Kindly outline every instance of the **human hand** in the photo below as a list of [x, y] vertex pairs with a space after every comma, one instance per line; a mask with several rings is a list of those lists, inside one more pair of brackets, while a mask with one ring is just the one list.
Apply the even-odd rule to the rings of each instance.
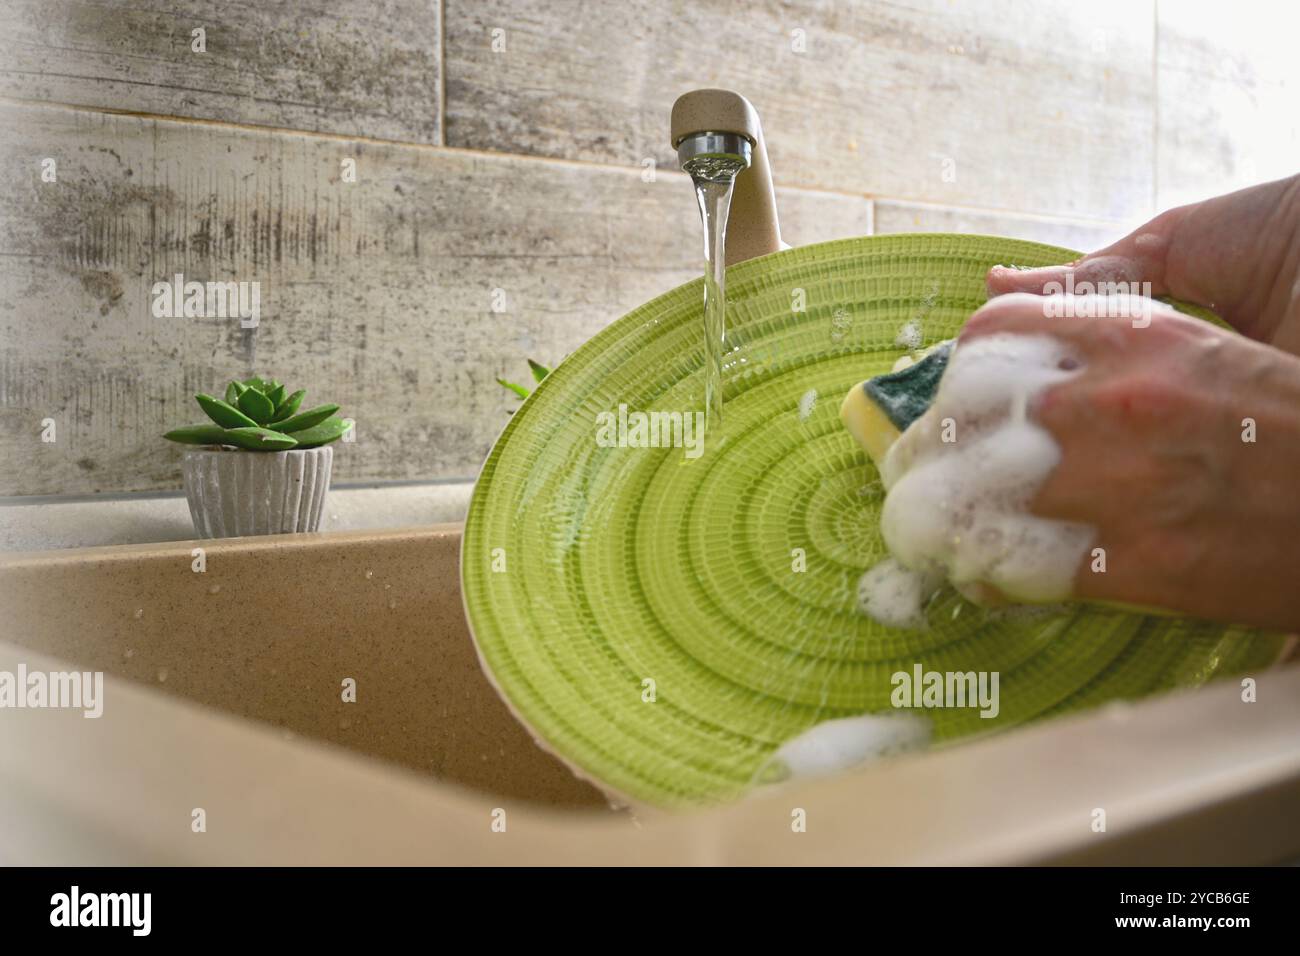
[[[1284, 629], [1300, 630], [1300, 358], [1140, 299], [1130, 309], [1148, 308], [1149, 326], [1108, 314], [1100, 301], [1078, 300], [1070, 311], [1090, 317], [1047, 318], [1046, 297], [1015, 293], [997, 297], [978, 310], [961, 333], [958, 348], [976, 337], [997, 333], [1051, 334], [1069, 343], [1084, 360], [1080, 373], [1046, 391], [1031, 412], [1060, 444], [1062, 456], [1031, 502], [1030, 511], [1041, 516], [1089, 525], [1097, 530], [1093, 546], [1104, 549], [1105, 571], [1096, 571], [1092, 554], [1086, 555], [1075, 577], [1076, 597], [1164, 608], [1213, 619]], [[1179, 295], [1177, 283], [1164, 287]]]
[[[1124, 291], [1158, 296], [1167, 295], [1211, 308], [1245, 336], [1300, 355], [1300, 179], [1298, 175], [1165, 212], [1111, 246], [1066, 265], [1027, 270], [994, 267], [986, 279], [990, 297], [1013, 292], [1043, 293], [1070, 284], [1081, 292], [1087, 282], [1094, 292], [1106, 294], [1105, 284], [1130, 284]], [[1150, 292], [1130, 286], [1150, 282]]]

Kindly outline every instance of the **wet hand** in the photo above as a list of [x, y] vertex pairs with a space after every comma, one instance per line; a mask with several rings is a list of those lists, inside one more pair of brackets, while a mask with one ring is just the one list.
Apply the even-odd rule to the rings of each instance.
[[1157, 607], [1220, 620], [1283, 629], [1300, 629], [1300, 358], [1139, 298], [1127, 303], [1130, 310], [1148, 309], [1140, 322], [1131, 315], [1115, 316], [1115, 300], [1053, 298], [1026, 294], [1000, 295], [981, 308], [964, 328], [958, 346], [980, 336], [1001, 332], [1055, 335], [1071, 344], [1084, 359], [1082, 372], [1046, 391], [1031, 412], [1059, 442], [1063, 456], [1033, 499], [1030, 510], [1042, 516], [1091, 525], [1098, 533], [1074, 580], [1078, 597]]

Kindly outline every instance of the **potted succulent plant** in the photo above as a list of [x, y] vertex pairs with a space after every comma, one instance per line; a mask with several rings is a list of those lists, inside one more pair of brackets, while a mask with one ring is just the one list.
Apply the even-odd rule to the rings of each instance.
[[331, 473], [333, 449], [328, 445], [345, 435], [353, 423], [335, 416], [339, 405], [324, 404], [299, 412], [306, 392], [300, 390], [287, 395], [283, 384], [256, 377], [228, 383], [223, 399], [200, 393], [194, 397], [211, 421], [168, 431], [165, 439], [198, 447], [186, 449], [182, 465], [185, 489], [196, 531], [205, 538], [312, 531], [318, 528]]

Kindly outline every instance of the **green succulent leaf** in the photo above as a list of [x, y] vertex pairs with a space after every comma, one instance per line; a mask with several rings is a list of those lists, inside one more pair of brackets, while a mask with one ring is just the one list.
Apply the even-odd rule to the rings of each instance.
[[218, 425], [207, 423], [202, 423], [171, 430], [164, 434], [164, 438], [171, 441], [188, 444], [220, 444], [224, 442], [227, 430]]
[[324, 404], [270, 425], [274, 429], [281, 432], [295, 432], [312, 427], [324, 421], [334, 414], [340, 407], [336, 404]]
[[530, 358], [527, 361], [534, 379], [536, 383], [540, 384], [551, 370]]
[[299, 448], [310, 448], [330, 443], [339, 439], [353, 427], [352, 421], [336, 417], [331, 417], [315, 425], [295, 432], [292, 437], [296, 439]]
[[244, 385], [249, 388], [253, 388], [261, 392], [265, 393], [267, 389], [266, 382], [261, 378], [257, 376], [253, 376], [243, 381]]
[[229, 403], [205, 394], [200, 393], [195, 396], [196, 400], [206, 414], [217, 424], [226, 428], [254, 426], [259, 424], [252, 418]]
[[280, 422], [296, 413], [305, 396], [305, 390], [298, 390], [290, 395], [277, 405], [276, 409], [271, 419], [272, 423]]
[[203, 445], [230, 445], [250, 450], [269, 451], [281, 451], [296, 447], [297, 441], [294, 437], [255, 426], [251, 427], [223, 428], [217, 425], [204, 423], [173, 430], [166, 433], [163, 438], [181, 443]]
[[285, 387], [281, 384], [272, 382], [270, 391], [265, 393], [271, 402], [274, 409], [278, 409], [285, 397]]
[[274, 413], [274, 406], [269, 398], [258, 389], [250, 386], [239, 398], [239, 408], [259, 425], [268, 423]]
[[232, 381], [227, 386], [224, 395], [224, 400], [229, 404], [233, 406], [237, 405], [240, 388], [238, 383]]
[[496, 380], [498, 384], [514, 393], [521, 400], [526, 399], [530, 393], [529, 389], [516, 383], [510, 382], [498, 376]]
[[261, 427], [227, 429], [222, 443], [233, 444], [244, 449], [266, 451], [283, 451], [297, 446], [297, 440], [291, 436]]

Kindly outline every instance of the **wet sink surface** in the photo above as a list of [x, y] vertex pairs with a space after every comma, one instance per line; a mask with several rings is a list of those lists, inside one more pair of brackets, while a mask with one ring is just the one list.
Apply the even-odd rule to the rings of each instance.
[[[281, 727], [286, 735], [322, 740], [471, 788], [553, 806], [604, 807], [603, 796], [538, 747], [511, 714], [482, 673], [461, 607], [458, 566], [460, 527], [455, 525], [414, 530], [283, 536], [52, 552], [0, 558], [0, 640], [145, 684], [218, 710]], [[355, 702], [345, 702], [345, 680], [355, 681]]]

